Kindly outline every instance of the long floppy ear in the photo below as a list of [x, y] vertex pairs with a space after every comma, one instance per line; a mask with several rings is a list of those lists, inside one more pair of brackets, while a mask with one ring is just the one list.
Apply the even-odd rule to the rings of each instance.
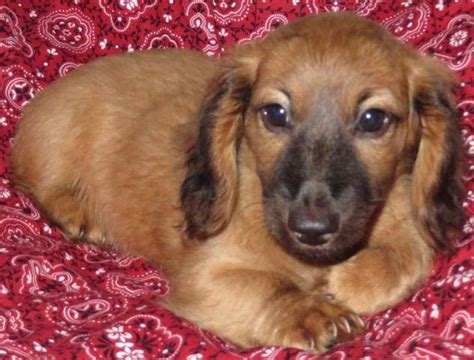
[[187, 174], [181, 188], [181, 207], [185, 214], [186, 226], [186, 233], [189, 238], [203, 240], [222, 231], [228, 224], [234, 210], [238, 195], [239, 181], [237, 154], [244, 128], [244, 118], [250, 99], [252, 85], [255, 79], [257, 60], [247, 57], [238, 51], [219, 61], [221, 68], [211, 83], [203, 102], [198, 116], [199, 130], [197, 141], [189, 152], [187, 164]]
[[463, 172], [464, 167], [461, 135], [459, 127], [459, 118], [454, 97], [452, 92], [455, 81], [454, 74], [444, 65], [434, 59], [424, 58], [418, 58], [410, 66], [411, 76], [409, 80], [413, 115], [418, 118], [419, 140], [418, 152], [413, 171], [413, 179], [412, 198], [418, 230], [429, 244], [434, 248], [440, 251], [449, 251], [453, 249], [452, 239], [460, 232], [464, 219], [464, 214], [462, 203], [464, 195]]

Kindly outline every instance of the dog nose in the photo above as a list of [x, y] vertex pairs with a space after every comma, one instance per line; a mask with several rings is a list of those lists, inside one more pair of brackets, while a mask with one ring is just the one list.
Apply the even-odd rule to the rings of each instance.
[[294, 236], [298, 241], [308, 245], [321, 245], [329, 241], [332, 234], [336, 233], [339, 229], [340, 223], [339, 215], [335, 213], [331, 213], [324, 211], [315, 212], [310, 209], [305, 208], [290, 211], [288, 219], [288, 227]]

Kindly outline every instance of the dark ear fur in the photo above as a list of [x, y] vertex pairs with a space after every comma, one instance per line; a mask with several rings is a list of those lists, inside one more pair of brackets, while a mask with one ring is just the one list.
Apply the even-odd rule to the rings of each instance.
[[203, 240], [220, 232], [228, 225], [235, 207], [238, 195], [239, 179], [237, 159], [237, 154], [244, 127], [244, 117], [250, 99], [251, 89], [255, 71], [251, 66], [251, 61], [245, 62], [236, 54], [220, 61], [222, 67], [209, 88], [198, 115], [199, 129], [197, 140], [193, 147], [189, 152], [187, 164], [187, 174], [181, 188], [181, 206], [185, 214], [186, 226], [186, 233], [189, 238]]
[[419, 120], [420, 137], [418, 154], [414, 165], [412, 197], [418, 229], [431, 246], [440, 251], [448, 251], [453, 249], [452, 240], [460, 231], [464, 221], [464, 214], [462, 203], [464, 196], [463, 169], [463, 158], [462, 141], [459, 126], [459, 118], [454, 97], [452, 91], [455, 77], [447, 67], [432, 59], [417, 59], [416, 63], [412, 68], [412, 77], [410, 81], [412, 105], [415, 113]]

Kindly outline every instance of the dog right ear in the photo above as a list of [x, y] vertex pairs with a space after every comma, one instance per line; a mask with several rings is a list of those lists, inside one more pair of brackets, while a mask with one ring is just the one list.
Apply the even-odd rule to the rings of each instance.
[[211, 83], [205, 96], [198, 115], [199, 129], [196, 141], [188, 155], [187, 166], [187, 175], [181, 187], [181, 207], [184, 213], [186, 222], [186, 233], [189, 238], [203, 240], [217, 234], [227, 226], [233, 213], [238, 196], [239, 180], [237, 158], [239, 146], [244, 130], [244, 119], [249, 103], [253, 84], [255, 80], [258, 61], [256, 57], [252, 55], [252, 47], [237, 48], [235, 52], [220, 61], [220, 69]]
[[417, 58], [416, 63], [411, 65], [410, 91], [414, 109], [414, 113], [419, 120], [419, 126], [420, 130], [418, 152], [414, 167], [413, 176], [412, 201], [418, 229], [427, 242], [434, 248], [440, 251], [448, 251], [453, 249], [453, 240], [461, 231], [465, 218], [462, 204], [465, 194], [463, 179], [464, 166], [461, 134], [459, 128], [459, 121], [456, 103], [452, 90], [455, 79], [454, 74], [443, 64], [433, 59], [425, 58]]

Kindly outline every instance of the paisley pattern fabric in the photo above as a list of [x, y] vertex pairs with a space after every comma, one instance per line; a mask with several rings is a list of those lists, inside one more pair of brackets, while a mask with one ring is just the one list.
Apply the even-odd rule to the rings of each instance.
[[389, 310], [366, 319], [368, 331], [355, 341], [338, 346], [320, 357], [330, 359], [382, 359], [391, 358], [414, 359], [474, 359], [473, 241], [474, 223], [474, 68], [473, 40], [474, 4], [470, 1], [390, 1], [370, 0], [348, 1], [284, 0], [275, 1], [261, 0], [101, 0], [89, 1], [75, 0], [23, 1], [5, 0], [0, 3], [0, 358], [32, 359], [76, 358], [151, 359], [310, 359], [316, 356], [295, 349], [268, 347], [242, 350], [159, 306], [159, 301], [169, 292], [169, 285], [161, 273], [144, 260], [102, 250], [90, 245], [74, 245], [65, 240], [57, 229], [45, 220], [29, 199], [9, 184], [6, 159], [23, 106], [49, 83], [95, 58], [117, 53], [155, 48], [192, 48], [216, 57], [237, 44], [263, 37], [275, 28], [305, 15], [333, 11], [351, 11], [375, 20], [405, 42], [411, 43], [422, 52], [444, 60], [459, 76], [458, 97], [467, 162], [466, 179], [468, 191], [465, 207], [468, 218], [463, 235], [457, 242], [458, 251], [451, 257], [439, 257], [430, 279], [410, 298]]

